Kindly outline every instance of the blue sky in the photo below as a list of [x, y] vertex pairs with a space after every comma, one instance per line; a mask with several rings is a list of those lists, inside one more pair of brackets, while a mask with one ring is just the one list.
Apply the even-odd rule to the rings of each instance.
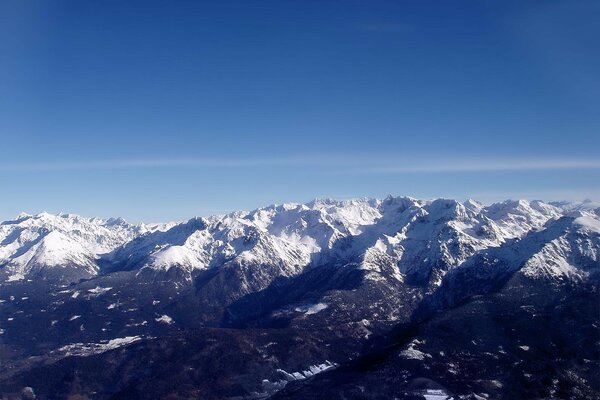
[[220, 1], [216, 2], [118, 1], [63, 1], [41, 2], [9, 0], [0, 4], [0, 219], [9, 219], [21, 211], [73, 212], [85, 215], [122, 216], [134, 222], [179, 219], [290, 201], [307, 201], [315, 197], [382, 197], [388, 194], [422, 197], [472, 197], [485, 201], [507, 198], [571, 199], [600, 198], [600, 100], [599, 3], [582, 1], [428, 1]]

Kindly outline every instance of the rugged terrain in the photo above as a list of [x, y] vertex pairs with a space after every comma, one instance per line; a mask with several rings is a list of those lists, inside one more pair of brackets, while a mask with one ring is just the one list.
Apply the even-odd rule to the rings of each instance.
[[421, 200], [405, 197], [389, 197], [383, 200], [363, 199], [344, 201], [318, 200], [305, 204], [287, 204], [169, 224], [133, 225], [121, 219], [102, 220], [71, 215], [25, 214], [0, 224], [0, 391], [6, 398], [73, 399], [220, 399], [224, 398], [455, 399], [581, 399], [600, 398], [600, 205], [593, 203], [546, 203], [539, 201], [507, 201], [485, 206], [475, 201]]

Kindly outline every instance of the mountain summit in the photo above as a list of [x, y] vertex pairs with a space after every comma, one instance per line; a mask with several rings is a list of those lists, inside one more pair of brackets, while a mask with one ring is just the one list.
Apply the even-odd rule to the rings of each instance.
[[[131, 225], [121, 218], [105, 220], [66, 214], [53, 215], [46, 213], [35, 215], [21, 214], [16, 220], [1, 222], [0, 227], [0, 275], [7, 281], [54, 278], [67, 283], [119, 270], [146, 270], [158, 273], [178, 269], [190, 278], [195, 272], [232, 264], [279, 264], [283, 275], [293, 275], [321, 264], [357, 262], [376, 253], [394, 260], [399, 280], [414, 272], [428, 280], [433, 269], [443, 268], [439, 273], [457, 266], [478, 251], [494, 247], [543, 227], [549, 220], [568, 215], [579, 209], [579, 219], [594, 227], [598, 220], [598, 211], [573, 203], [548, 204], [538, 201], [507, 201], [484, 206], [472, 200], [463, 203], [444, 199], [424, 201], [406, 197], [390, 197], [384, 200], [362, 199], [343, 201], [315, 200], [305, 204], [288, 204], [268, 206], [249, 212], [236, 212], [222, 216], [195, 218], [185, 222], [156, 225]], [[52, 267], [59, 267], [63, 272], [57, 275]]]

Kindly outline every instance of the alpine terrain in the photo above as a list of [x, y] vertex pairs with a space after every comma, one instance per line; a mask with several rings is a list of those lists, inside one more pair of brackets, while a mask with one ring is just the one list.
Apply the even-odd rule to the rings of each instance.
[[0, 225], [0, 394], [7, 399], [511, 399], [600, 399], [600, 204], [589, 201], [552, 203], [520, 200], [484, 205], [474, 201], [422, 200], [406, 197], [389, 197], [385, 199], [315, 200], [306, 204], [286, 204], [175, 223], [133, 225], [122, 219], [86, 218], [69, 214], [23, 214]]

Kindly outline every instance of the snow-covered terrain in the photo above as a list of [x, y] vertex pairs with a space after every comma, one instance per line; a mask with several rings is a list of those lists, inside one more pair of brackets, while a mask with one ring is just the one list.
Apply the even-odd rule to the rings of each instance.
[[44, 212], [36, 215], [21, 214], [14, 220], [0, 222], [0, 267], [6, 280], [15, 281], [37, 277], [41, 279], [48, 277], [56, 278], [57, 268], [59, 275], [63, 274], [65, 279], [78, 279], [96, 275], [99, 271], [98, 260], [107, 253], [141, 235], [170, 227], [172, 224], [144, 225], [132, 225], [120, 218], [104, 220], [97, 218], [85, 218], [70, 214], [61, 214], [55, 215]]
[[105, 341], [102, 343], [76, 343], [61, 347], [55, 351], [65, 356], [70, 356], [74, 355], [81, 356], [88, 356], [101, 353], [140, 341], [142, 338], [138, 336], [118, 338]]
[[[58, 269], [63, 280], [72, 281], [118, 270], [141, 270], [159, 273], [177, 269], [189, 280], [195, 272], [217, 267], [262, 265], [277, 269], [277, 275], [293, 276], [310, 267], [333, 263], [339, 264], [358, 263], [362, 269], [374, 271], [371, 277], [376, 280], [382, 264], [389, 264], [396, 279], [439, 284], [447, 271], [460, 265], [474, 254], [488, 248], [499, 247], [508, 240], [522, 237], [530, 232], [541, 229], [550, 220], [568, 216], [575, 218], [574, 224], [591, 233], [598, 233], [600, 227], [598, 212], [590, 203], [544, 203], [540, 201], [506, 201], [485, 206], [473, 200], [462, 202], [442, 199], [427, 201], [404, 197], [382, 199], [361, 199], [344, 201], [317, 200], [304, 204], [286, 204], [261, 208], [250, 212], [235, 212], [228, 215], [193, 219], [179, 224], [145, 225], [131, 225], [121, 219], [102, 220], [65, 214], [55, 215], [44, 213], [33, 216], [23, 214], [14, 220], [0, 224], [0, 270], [4, 281], [51, 277], [55, 279]], [[564, 263], [554, 269], [567, 274], [568, 267]]]
[[[43, 398], [117, 398], [264, 398], [473, 398], [592, 398], [600, 392], [591, 379], [600, 368], [595, 351], [600, 312], [598, 298], [600, 275], [600, 207], [589, 201], [577, 203], [510, 200], [488, 205], [472, 200], [461, 202], [447, 199], [421, 200], [408, 197], [389, 197], [384, 199], [316, 200], [303, 204], [291, 203], [167, 224], [133, 225], [121, 219], [85, 218], [68, 214], [25, 214], [0, 224], [0, 364], [8, 366], [0, 374], [0, 394], [9, 396], [31, 387]], [[536, 381], [553, 384], [537, 388]]]

